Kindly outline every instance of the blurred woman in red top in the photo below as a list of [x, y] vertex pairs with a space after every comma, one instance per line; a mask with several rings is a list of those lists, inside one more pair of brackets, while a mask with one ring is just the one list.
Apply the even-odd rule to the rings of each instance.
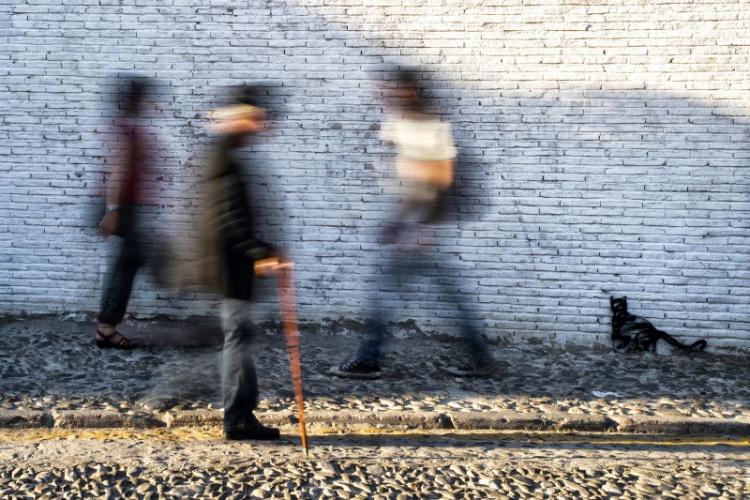
[[121, 114], [115, 125], [118, 154], [106, 182], [107, 193], [106, 212], [98, 226], [105, 237], [114, 236], [120, 237], [120, 248], [112, 261], [103, 286], [96, 338], [96, 345], [101, 348], [131, 349], [137, 345], [117, 331], [116, 327], [123, 319], [130, 296], [135, 275], [146, 261], [144, 243], [145, 233], [139, 229], [142, 216], [140, 209], [144, 201], [144, 174], [150, 166], [151, 158], [147, 135], [141, 123], [143, 105], [151, 84], [148, 79], [137, 77], [123, 80], [119, 98], [118, 107]]

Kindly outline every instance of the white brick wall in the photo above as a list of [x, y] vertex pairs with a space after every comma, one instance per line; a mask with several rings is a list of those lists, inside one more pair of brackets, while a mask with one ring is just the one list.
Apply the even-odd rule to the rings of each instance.
[[[107, 151], [101, 146], [110, 116], [110, 76], [117, 71], [141, 72], [165, 82], [152, 123], [159, 128], [165, 227], [184, 234], [189, 216], [189, 180], [199, 171], [204, 113], [216, 87], [244, 81], [273, 81], [284, 116], [267, 143], [256, 147], [275, 191], [260, 190], [269, 225], [285, 224], [284, 241], [297, 259], [301, 318], [307, 321], [358, 317], [379, 256], [371, 236], [385, 210], [379, 169], [388, 150], [376, 139], [381, 110], [373, 95], [373, 72], [383, 61], [431, 65], [436, 95], [454, 123], [459, 147], [473, 163], [462, 170], [466, 210], [477, 212], [439, 231], [446, 237], [446, 251], [461, 251], [468, 294], [477, 300], [487, 334], [503, 337], [541, 337], [587, 344], [608, 339], [608, 295], [628, 294], [634, 310], [683, 338], [708, 337], [710, 344], [750, 345], [750, 173], [750, 73], [750, 1], [532, 0], [483, 1], [425, 0], [196, 1], [179, 0], [0, 0], [0, 219], [0, 314], [96, 311], [106, 245], [81, 225], [81, 205], [99, 182]], [[140, 280], [130, 310], [139, 316], [205, 314], [215, 302], [212, 296], [156, 290], [147, 280]], [[425, 330], [451, 333], [451, 310], [441, 307], [434, 291], [415, 286], [401, 314]]]

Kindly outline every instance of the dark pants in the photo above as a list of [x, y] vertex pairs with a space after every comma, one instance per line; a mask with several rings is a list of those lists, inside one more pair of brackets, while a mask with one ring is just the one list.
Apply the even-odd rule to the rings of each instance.
[[122, 205], [118, 212], [118, 226], [115, 234], [118, 238], [119, 248], [111, 263], [103, 284], [100, 312], [97, 318], [99, 322], [115, 326], [121, 322], [124, 317], [130, 297], [135, 276], [145, 265], [158, 286], [164, 286], [168, 284], [169, 263], [167, 259], [170, 255], [167, 241], [159, 235], [159, 231], [152, 227], [144, 228], [141, 222], [156, 220], [157, 214], [154, 209], [140, 205]]
[[[391, 246], [391, 255], [382, 268], [379, 285], [370, 300], [368, 318], [365, 323], [365, 336], [358, 349], [357, 358], [369, 362], [377, 362], [380, 357], [386, 326], [392, 318], [391, 313], [394, 308], [386, 304], [385, 295], [399, 290], [401, 278], [413, 279], [421, 275], [430, 275], [441, 276], [444, 270], [456, 267], [454, 260], [459, 257], [446, 254], [442, 254], [432, 249], [411, 245], [410, 249], [404, 250], [402, 244], [395, 244]], [[488, 356], [487, 340], [474, 325], [476, 315], [469, 304], [456, 287], [440, 282], [439, 278], [435, 280], [440, 285], [442, 293], [448, 301], [456, 306], [456, 317], [459, 322], [463, 337], [468, 347], [470, 354], [475, 362], [484, 362]]]
[[115, 326], [121, 322], [124, 317], [132, 289], [133, 282], [136, 274], [145, 261], [141, 238], [137, 231], [134, 210], [129, 207], [122, 207], [118, 214], [118, 224], [117, 235], [120, 239], [120, 247], [117, 254], [111, 263], [103, 285], [100, 309], [97, 319], [101, 323]]
[[249, 420], [250, 415], [257, 405], [258, 399], [258, 386], [256, 372], [253, 360], [253, 350], [254, 330], [247, 317], [249, 302], [241, 300], [225, 298], [221, 306], [221, 321], [224, 334], [224, 340], [222, 360], [222, 383], [224, 414], [224, 430], [235, 430], [242, 429]]

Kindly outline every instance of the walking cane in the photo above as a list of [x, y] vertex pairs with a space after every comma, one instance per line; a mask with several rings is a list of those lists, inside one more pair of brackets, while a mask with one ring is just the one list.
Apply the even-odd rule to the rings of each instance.
[[292, 262], [281, 262], [277, 257], [255, 261], [254, 270], [257, 276], [266, 276], [272, 273], [277, 277], [277, 290], [281, 307], [282, 320], [292, 381], [297, 405], [300, 430], [301, 443], [307, 457], [309, 455], [309, 451], [304, 414], [304, 400], [301, 373], [301, 367], [298, 322], [294, 291], [293, 266]]

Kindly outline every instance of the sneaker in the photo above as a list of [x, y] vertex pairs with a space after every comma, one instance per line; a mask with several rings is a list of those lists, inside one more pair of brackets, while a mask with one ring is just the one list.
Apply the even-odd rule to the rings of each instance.
[[233, 429], [225, 429], [225, 438], [228, 440], [248, 440], [271, 441], [280, 440], [280, 433], [279, 429], [265, 426], [260, 423], [253, 415], [247, 424]]
[[458, 377], [487, 377], [493, 374], [497, 368], [494, 360], [489, 359], [480, 362], [474, 361], [455, 366], [448, 366], [443, 369], [449, 374]]
[[369, 379], [375, 379], [381, 377], [381, 372], [377, 362], [374, 363], [361, 360], [355, 358], [336, 367], [332, 367], [329, 371], [330, 374], [340, 377], [346, 378]]

